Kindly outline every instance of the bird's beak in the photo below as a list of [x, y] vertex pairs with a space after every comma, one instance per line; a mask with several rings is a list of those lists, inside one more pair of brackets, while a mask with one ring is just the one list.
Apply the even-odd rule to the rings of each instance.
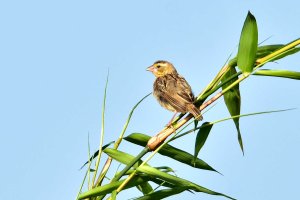
[[147, 71], [153, 72], [155, 69], [153, 65], [149, 66], [151, 67], [146, 68]]

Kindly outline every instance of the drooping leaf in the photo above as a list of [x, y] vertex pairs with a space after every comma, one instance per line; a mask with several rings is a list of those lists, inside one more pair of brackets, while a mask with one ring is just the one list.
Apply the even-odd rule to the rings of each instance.
[[198, 155], [199, 152], [205, 143], [208, 136], [213, 125], [212, 123], [211, 126], [209, 122], [204, 122], [206, 123], [203, 123], [199, 129], [198, 133], [197, 134], [195, 142], [194, 159], [196, 159]]
[[170, 183], [155, 177], [149, 176], [147, 174], [147, 177], [149, 177], [151, 182], [155, 183], [160, 186], [169, 187], [167, 188], [172, 188], [176, 187], [174, 184]]
[[194, 120], [194, 127], [195, 131], [198, 125], [199, 120], [198, 122], [198, 120]]
[[[240, 115], [241, 101], [241, 97], [239, 89], [239, 85], [237, 85], [228, 91], [223, 95], [225, 103], [230, 114], [232, 116]], [[238, 133], [238, 139], [242, 152], [244, 153], [243, 143], [242, 140], [239, 124], [239, 117], [233, 119], [234, 122]], [[237, 73], [235, 68], [233, 66], [224, 76], [222, 80], [222, 82], [225, 82], [228, 78]], [[222, 86], [223, 90], [224, 89], [236, 80], [239, 78], [237, 76]]]
[[278, 70], [262, 69], [264, 70], [259, 70], [254, 73], [254, 75], [265, 76], [272, 76], [277, 77], [288, 78], [293, 79], [300, 80], [300, 72], [291, 71], [285, 70]]
[[241, 34], [239, 44], [237, 59], [237, 64], [240, 70], [244, 73], [251, 73], [253, 70], [254, 65], [256, 60], [256, 56], [258, 44], [258, 32], [256, 20], [254, 16], [249, 12], [248, 12]]
[[[90, 190], [79, 195], [78, 200], [85, 199], [92, 197], [97, 197], [97, 196], [109, 194], [118, 188], [125, 180], [120, 180], [122, 181], [118, 181], [107, 184], [100, 187], [100, 186], [97, 187]], [[149, 181], [149, 177], [148, 179], [145, 175], [144, 177], [139, 176], [135, 176], [130, 182], [125, 185], [124, 189], [126, 189], [134, 187], [143, 183]]]
[[[194, 156], [184, 151], [174, 147], [168, 144], [166, 144], [157, 152], [162, 155], [163, 155], [178, 161], [180, 162], [196, 168], [214, 171], [218, 172], [210, 166], [205, 162], [203, 160], [199, 159], [194, 160]], [[138, 145], [142, 146], [146, 146], [148, 141], [151, 137], [147, 135], [139, 133], [133, 133], [128, 136], [124, 138], [125, 140]]]
[[201, 192], [206, 193], [212, 195], [218, 195], [226, 197], [230, 199], [235, 199], [233, 198], [218, 192], [213, 191], [201, 186], [189, 181], [170, 174], [163, 172], [152, 167], [146, 166], [140, 166], [137, 170], [142, 173], [149, 174], [147, 175], [153, 176], [157, 178], [161, 179], [165, 181], [181, 187], [186, 187], [186, 191], [188, 189], [190, 189], [196, 192]]
[[154, 200], [163, 199], [180, 193], [188, 189], [188, 187], [173, 187], [175, 188], [164, 189], [156, 191], [150, 194], [145, 195], [140, 197], [134, 198], [134, 200]]

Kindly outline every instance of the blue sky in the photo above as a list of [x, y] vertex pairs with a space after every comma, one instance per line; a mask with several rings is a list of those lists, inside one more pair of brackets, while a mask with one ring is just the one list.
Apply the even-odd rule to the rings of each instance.
[[[169, 60], [176, 66], [179, 73], [186, 77], [197, 95], [214, 76], [232, 52], [236, 52], [241, 29], [248, 10], [254, 14], [258, 22], [259, 42], [271, 37], [265, 44], [287, 43], [300, 37], [299, 21], [300, 15], [298, 1], [293, 0], [265, 2], [259, 1], [180, 1], [176, 0], [152, 1], [33, 1], [1, 1], [0, 6], [0, 65], [1, 69], [0, 78], [0, 119], [1, 123], [0, 148], [2, 163], [0, 167], [0, 199], [74, 199], [80, 186], [85, 171], [78, 170], [87, 157], [87, 137], [89, 133], [92, 152], [98, 148], [101, 116], [101, 107], [106, 75], [110, 71], [107, 99], [105, 143], [114, 140], [119, 134], [131, 108], [140, 98], [151, 91], [154, 77], [144, 69], [159, 59]], [[206, 144], [199, 156], [224, 175], [193, 169], [159, 156], [150, 161], [153, 166], [167, 165], [173, 166], [179, 176], [192, 180], [201, 185], [240, 199], [297, 199], [300, 175], [299, 149], [300, 138], [299, 131], [299, 110], [300, 104], [299, 81], [285, 79], [264, 77], [252, 77], [241, 84], [242, 106], [242, 113], [254, 112], [290, 108], [299, 108], [288, 112], [242, 118], [240, 123], [244, 141], [245, 157], [239, 148], [233, 123], [229, 121], [214, 126]], [[149, 97], [141, 105], [134, 114], [127, 133], [138, 132], [153, 135], [167, 123], [172, 114], [160, 107], [153, 97]], [[264, 67], [300, 71], [300, 53]], [[222, 99], [216, 106], [204, 115], [206, 121], [212, 121], [229, 116]], [[193, 134], [171, 144], [192, 153], [195, 136]], [[223, 199], [202, 194], [192, 194], [187, 192], [168, 199]], [[124, 142], [120, 149], [135, 155], [141, 150], [136, 147]], [[122, 192], [118, 199], [125, 199], [141, 195], [136, 190]]]

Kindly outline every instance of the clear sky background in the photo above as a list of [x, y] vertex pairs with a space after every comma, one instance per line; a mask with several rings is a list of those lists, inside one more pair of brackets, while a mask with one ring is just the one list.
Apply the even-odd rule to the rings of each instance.
[[[101, 107], [106, 76], [109, 68], [110, 72], [107, 99], [105, 143], [112, 141], [118, 136], [131, 108], [138, 100], [151, 91], [154, 77], [144, 69], [160, 58], [171, 61], [188, 81], [197, 95], [208, 84], [232, 52], [236, 52], [241, 29], [248, 10], [257, 18], [260, 42], [270, 37], [264, 44], [287, 43], [300, 37], [299, 18], [300, 20], [299, 1], [294, 0], [278, 1], [183, 1], [176, 0], [130, 1], [36, 1], [0, 1], [0, 92], [0, 150], [1, 154], [0, 177], [0, 199], [28, 199], [32, 200], [75, 199], [85, 171], [79, 169], [87, 157], [87, 138], [89, 133], [92, 152], [98, 148], [101, 116]], [[191, 168], [174, 162], [167, 158], [158, 156], [149, 162], [154, 166], [168, 165], [173, 167], [177, 174], [198, 184], [243, 200], [252, 199], [299, 199], [300, 162], [299, 158], [300, 144], [299, 128], [300, 102], [299, 81], [288, 79], [261, 77], [252, 77], [241, 84], [242, 106], [242, 113], [246, 113], [289, 108], [299, 108], [288, 112], [242, 118], [240, 123], [244, 141], [245, 157], [241, 153], [237, 140], [237, 133], [231, 120], [214, 126], [206, 144], [199, 156], [224, 175]], [[134, 114], [127, 133], [138, 132], [153, 135], [167, 123], [172, 114], [159, 106], [152, 96], [144, 101]], [[300, 71], [300, 53], [264, 67]], [[212, 121], [229, 116], [221, 98], [216, 106], [204, 115], [206, 121]], [[177, 147], [193, 153], [195, 134], [190, 135], [171, 144]], [[224, 199], [203, 194], [186, 192], [168, 199]], [[137, 155], [141, 149], [124, 141], [120, 149]], [[136, 189], [120, 193], [119, 200], [140, 196]]]

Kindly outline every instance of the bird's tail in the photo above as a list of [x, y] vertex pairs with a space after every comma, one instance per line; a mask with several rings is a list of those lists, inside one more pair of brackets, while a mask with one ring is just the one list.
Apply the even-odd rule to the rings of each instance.
[[196, 120], [200, 121], [204, 118], [203, 117], [201, 114], [200, 110], [193, 104], [189, 104], [187, 108], [188, 108], [188, 112], [189, 112], [193, 115]]

